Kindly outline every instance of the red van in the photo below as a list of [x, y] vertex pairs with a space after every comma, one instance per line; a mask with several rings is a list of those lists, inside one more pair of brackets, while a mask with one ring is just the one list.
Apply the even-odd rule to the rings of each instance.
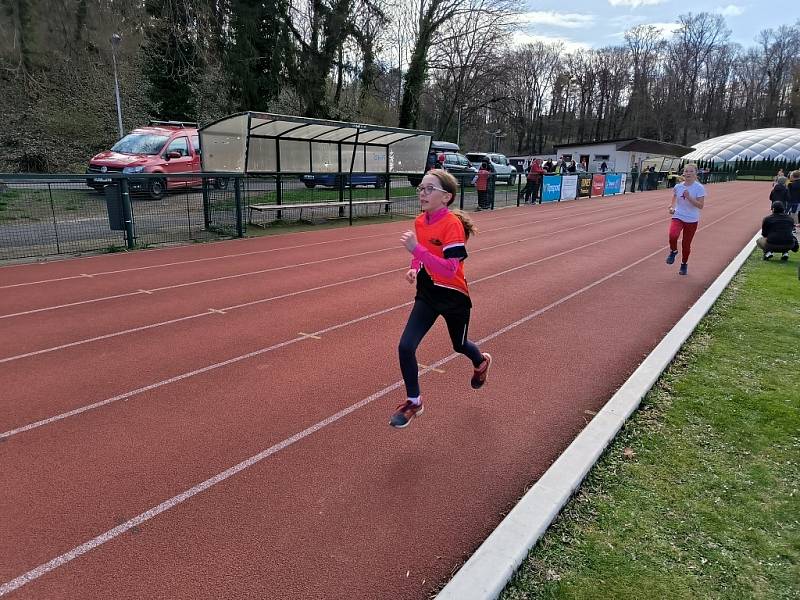
[[162, 178], [152, 177], [138, 179], [130, 178], [130, 191], [135, 192], [145, 192], [153, 199], [160, 199], [169, 190], [200, 186], [202, 182], [199, 177], [192, 177], [192, 173], [201, 172], [200, 146], [197, 123], [190, 123], [175, 121], [151, 121], [149, 126], [135, 129], [116, 143], [110, 150], [99, 153], [92, 158], [85, 173], [93, 175], [87, 179], [87, 185], [98, 191], [102, 191], [111, 180], [105, 173], [124, 173], [129, 174], [148, 173], [180, 174]]

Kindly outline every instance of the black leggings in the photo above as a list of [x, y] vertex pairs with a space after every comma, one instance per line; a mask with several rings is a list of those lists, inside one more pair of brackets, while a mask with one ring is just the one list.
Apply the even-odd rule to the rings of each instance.
[[[408, 397], [415, 398], [420, 395], [418, 376], [418, 364], [416, 358], [416, 350], [422, 339], [433, 325], [440, 313], [424, 301], [417, 299], [413, 307], [398, 347], [401, 371], [403, 376]], [[442, 314], [445, 319], [454, 350], [468, 357], [477, 369], [485, 360], [477, 345], [467, 339], [467, 335], [470, 315], [469, 309], [455, 313]]]

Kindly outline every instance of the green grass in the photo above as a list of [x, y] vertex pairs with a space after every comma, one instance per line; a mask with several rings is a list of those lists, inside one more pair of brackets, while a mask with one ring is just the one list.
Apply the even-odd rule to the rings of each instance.
[[18, 221], [19, 220], [38, 221], [44, 218], [52, 218], [52, 209], [57, 212], [66, 211], [79, 211], [86, 203], [86, 192], [82, 191], [35, 189], [8, 189], [0, 194], [0, 222]]
[[787, 263], [761, 261], [758, 255], [752, 256], [636, 413], [588, 476], [587, 480], [528, 558], [501, 598], [505, 600], [538, 599], [783, 599], [800, 598], [800, 286], [797, 254]]

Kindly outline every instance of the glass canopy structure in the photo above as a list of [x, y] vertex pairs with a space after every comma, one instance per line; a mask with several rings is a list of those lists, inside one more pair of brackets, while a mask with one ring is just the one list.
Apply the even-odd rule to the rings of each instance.
[[382, 173], [411, 174], [424, 172], [433, 132], [393, 128], [376, 125], [351, 123], [254, 112], [246, 112], [223, 118], [200, 129], [203, 171], [246, 174], [309, 173]]
[[726, 162], [747, 159], [756, 161], [765, 160], [777, 160], [796, 161], [800, 159], [800, 128], [765, 128], [737, 132], [717, 137], [695, 144], [695, 150], [684, 156], [684, 160], [701, 160], [717, 162]]

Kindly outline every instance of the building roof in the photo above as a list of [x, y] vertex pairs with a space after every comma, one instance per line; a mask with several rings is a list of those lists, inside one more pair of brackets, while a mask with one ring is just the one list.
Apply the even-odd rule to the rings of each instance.
[[565, 148], [571, 148], [583, 146], [592, 146], [610, 144], [615, 144], [617, 151], [642, 152], [667, 156], [679, 157], [695, 149], [692, 147], [639, 137], [624, 138], [594, 141], [589, 141], [554, 145], [554, 149]]
[[782, 160], [793, 161], [800, 160], [800, 128], [764, 128], [738, 132], [716, 137], [697, 144], [694, 151], [683, 157], [689, 160], [701, 160], [719, 162], [735, 161], [747, 158], [751, 160]]

